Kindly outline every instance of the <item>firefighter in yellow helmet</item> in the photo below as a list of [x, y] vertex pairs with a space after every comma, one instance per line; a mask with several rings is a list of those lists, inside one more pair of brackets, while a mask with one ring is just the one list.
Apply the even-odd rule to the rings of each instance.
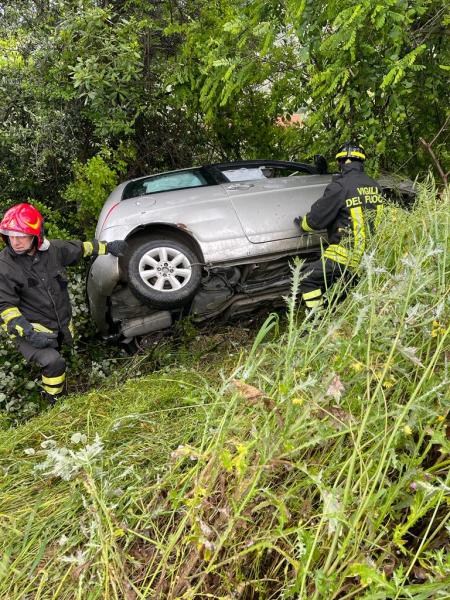
[[59, 240], [49, 240], [44, 237], [44, 227], [42, 215], [32, 204], [22, 203], [9, 208], [0, 223], [0, 233], [7, 246], [0, 253], [0, 317], [4, 328], [15, 341], [17, 347], [27, 361], [40, 367], [44, 396], [52, 403], [65, 392], [66, 363], [60, 352], [63, 344], [72, 345], [71, 322], [71, 306], [67, 286], [66, 267], [77, 264], [82, 258], [110, 253], [115, 256], [121, 256], [127, 247], [124, 241], [103, 242], [94, 240], [88, 242]]
[[328, 245], [325, 249], [321, 258], [307, 265], [306, 274], [300, 285], [301, 296], [307, 308], [311, 309], [321, 307], [324, 302], [323, 293], [341, 277], [351, 275], [359, 264], [366, 247], [366, 234], [368, 229], [372, 230], [377, 227], [383, 208], [383, 198], [381, 189], [378, 183], [364, 173], [364, 162], [366, 158], [364, 148], [356, 143], [346, 142], [340, 146], [336, 155], [340, 171], [326, 188], [322, 197], [317, 200], [306, 215], [294, 219], [304, 234], [326, 229], [328, 236]]

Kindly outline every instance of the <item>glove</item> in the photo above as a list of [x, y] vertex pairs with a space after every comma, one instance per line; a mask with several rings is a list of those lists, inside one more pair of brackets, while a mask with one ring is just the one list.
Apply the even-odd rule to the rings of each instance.
[[300, 228], [301, 228], [301, 221], [300, 217], [295, 217], [293, 221], [296, 226]]
[[30, 322], [26, 318], [21, 315], [21, 316], [14, 318], [6, 325], [7, 331], [9, 335], [14, 336], [26, 337], [34, 332], [33, 328]]
[[125, 241], [119, 240], [114, 240], [116, 241], [108, 242], [106, 246], [107, 253], [117, 257], [123, 256], [128, 247], [127, 243]]
[[27, 335], [25, 339], [36, 349], [42, 349], [48, 347], [56, 347], [57, 343], [56, 334], [48, 334], [44, 332], [33, 331], [31, 334]]

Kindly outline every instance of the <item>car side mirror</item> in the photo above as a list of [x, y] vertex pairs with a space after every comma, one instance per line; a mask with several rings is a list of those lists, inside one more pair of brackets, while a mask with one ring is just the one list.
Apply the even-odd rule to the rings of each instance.
[[319, 155], [314, 155], [314, 163], [319, 174], [327, 174], [328, 172], [328, 166], [326, 158], [322, 155], [318, 154]]

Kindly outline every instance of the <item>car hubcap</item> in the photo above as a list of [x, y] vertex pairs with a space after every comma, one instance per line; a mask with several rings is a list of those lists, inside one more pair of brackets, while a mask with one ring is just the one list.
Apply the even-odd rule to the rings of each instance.
[[150, 250], [143, 255], [139, 263], [139, 274], [145, 284], [150, 288], [157, 291], [167, 292], [178, 290], [185, 286], [191, 277], [191, 264], [187, 257], [181, 252], [172, 248], [166, 247], [159, 247]]

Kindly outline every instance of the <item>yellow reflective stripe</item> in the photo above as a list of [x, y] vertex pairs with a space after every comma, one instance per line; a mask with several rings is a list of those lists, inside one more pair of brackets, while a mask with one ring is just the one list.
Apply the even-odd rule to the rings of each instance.
[[59, 394], [63, 391], [64, 387], [64, 385], [61, 386], [56, 388], [57, 387], [49, 387], [45, 385], [42, 385], [43, 389], [49, 394], [51, 395], [55, 395]]
[[66, 377], [65, 373], [62, 374], [62, 375], [54, 377], [48, 377], [44, 375], [42, 375], [42, 383], [48, 385], [55, 386], [59, 384], [64, 382]]
[[354, 207], [350, 209], [350, 212], [353, 224], [354, 244], [354, 250], [355, 254], [352, 258], [352, 262], [361, 258], [365, 250], [366, 242], [366, 237], [364, 219], [362, 209], [361, 207]]
[[315, 229], [311, 228], [307, 222], [306, 216], [304, 216], [301, 223], [301, 226], [304, 231], [313, 232], [314, 230]]
[[305, 301], [305, 304], [307, 308], [313, 308], [318, 306], [322, 306], [324, 302], [322, 297], [318, 300], [311, 300]]
[[322, 292], [321, 289], [317, 289], [310, 292], [303, 293], [302, 296], [304, 300], [313, 299], [314, 299], [318, 298], [322, 296]]
[[337, 153], [335, 157], [337, 160], [337, 158], [346, 157], [355, 157], [360, 158], [364, 160], [366, 159], [366, 156], [362, 153], [357, 151], [353, 151], [347, 152], [349, 151], [342, 151], [344, 152]]
[[50, 329], [44, 326], [39, 323], [33, 322], [31, 324], [34, 330], [38, 332], [51, 333], [53, 333], [54, 332]]
[[334, 261], [335, 262], [340, 263], [338, 264], [348, 265], [348, 259], [344, 259], [338, 255], [337, 255], [333, 253], [324, 253], [324, 257]]
[[21, 338], [22, 337], [24, 336], [24, 332], [22, 327], [18, 325], [16, 325], [15, 329]]
[[350, 258], [347, 249], [342, 246], [335, 244], [331, 244], [333, 245], [328, 246], [323, 255], [324, 257], [344, 265], [348, 265], [350, 262]]
[[324, 253], [325, 256], [328, 253], [332, 253], [338, 255], [342, 258], [347, 260], [349, 259], [349, 255], [348, 250], [346, 247], [336, 244], [330, 244], [326, 249]]
[[6, 309], [0, 313], [0, 316], [6, 325], [11, 319], [19, 317], [23, 315], [17, 307], [12, 307]]
[[376, 214], [374, 222], [375, 226], [375, 228], [378, 228], [382, 219], [382, 218], [384, 211], [384, 206], [381, 204], [377, 204], [376, 209]]
[[92, 255], [93, 253], [94, 248], [92, 242], [88, 241], [84, 241], [86, 242], [83, 242], [83, 248], [84, 250], [83, 257], [87, 257]]
[[98, 251], [98, 255], [105, 255], [107, 252], [107, 243], [105, 242], [99, 241], [98, 244], [99, 246]]

